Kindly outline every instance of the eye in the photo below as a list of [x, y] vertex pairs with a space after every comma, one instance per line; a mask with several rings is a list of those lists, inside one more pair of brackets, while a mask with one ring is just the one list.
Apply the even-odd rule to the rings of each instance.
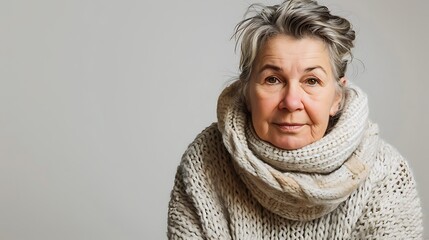
[[315, 86], [319, 84], [320, 82], [320, 80], [316, 78], [307, 78], [305, 81], [306, 84], [310, 86]]
[[276, 77], [272, 76], [268, 77], [265, 79], [265, 81], [266, 83], [270, 85], [278, 84], [282, 82]]

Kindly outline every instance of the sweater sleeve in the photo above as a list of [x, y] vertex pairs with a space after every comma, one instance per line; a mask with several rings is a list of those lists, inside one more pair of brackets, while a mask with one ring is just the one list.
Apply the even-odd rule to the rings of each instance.
[[387, 171], [387, 175], [378, 182], [371, 191], [371, 195], [366, 205], [366, 210], [358, 222], [357, 227], [358, 239], [422, 239], [423, 232], [422, 213], [420, 202], [416, 188], [416, 183], [411, 171], [406, 161], [392, 148], [388, 146], [388, 151], [393, 152], [393, 161], [384, 161]]
[[186, 193], [180, 166], [176, 175], [173, 189], [171, 193], [171, 198], [169, 203], [168, 216], [168, 230], [167, 234], [169, 239], [203, 239], [201, 227], [199, 222], [198, 217], [196, 210], [189, 197]]

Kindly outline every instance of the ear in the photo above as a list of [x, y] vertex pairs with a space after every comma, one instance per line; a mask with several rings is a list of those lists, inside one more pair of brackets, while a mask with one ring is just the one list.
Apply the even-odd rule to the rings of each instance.
[[[336, 95], [333, 103], [330, 110], [330, 116], [333, 116], [338, 112], [343, 95], [340, 91], [336, 91]], [[339, 88], [343, 88], [345, 87], [347, 83], [347, 79], [344, 77], [343, 77], [339, 80], [338, 84], [340, 85]]]

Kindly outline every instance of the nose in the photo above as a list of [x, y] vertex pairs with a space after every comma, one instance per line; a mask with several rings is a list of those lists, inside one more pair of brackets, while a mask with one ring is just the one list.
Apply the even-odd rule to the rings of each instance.
[[291, 84], [289, 84], [285, 87], [282, 98], [279, 104], [279, 108], [282, 110], [288, 110], [289, 112], [293, 112], [298, 110], [302, 110], [304, 107], [302, 100], [302, 89], [299, 88], [299, 86], [295, 86]]

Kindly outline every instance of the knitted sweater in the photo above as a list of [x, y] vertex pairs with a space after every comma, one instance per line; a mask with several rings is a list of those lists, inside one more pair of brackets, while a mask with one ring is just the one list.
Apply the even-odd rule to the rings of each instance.
[[236, 87], [234, 84], [224, 90], [219, 99], [218, 106], [218, 123], [213, 124], [200, 133], [184, 154], [177, 172], [168, 211], [168, 239], [385, 239], [421, 239], [423, 230], [421, 209], [413, 176], [405, 159], [391, 146], [379, 138], [377, 126], [368, 120], [367, 98], [363, 92], [356, 87], [348, 92], [344, 111], [333, 129], [320, 140], [298, 150], [282, 150], [260, 140], [254, 132], [243, 105], [236, 95]]

